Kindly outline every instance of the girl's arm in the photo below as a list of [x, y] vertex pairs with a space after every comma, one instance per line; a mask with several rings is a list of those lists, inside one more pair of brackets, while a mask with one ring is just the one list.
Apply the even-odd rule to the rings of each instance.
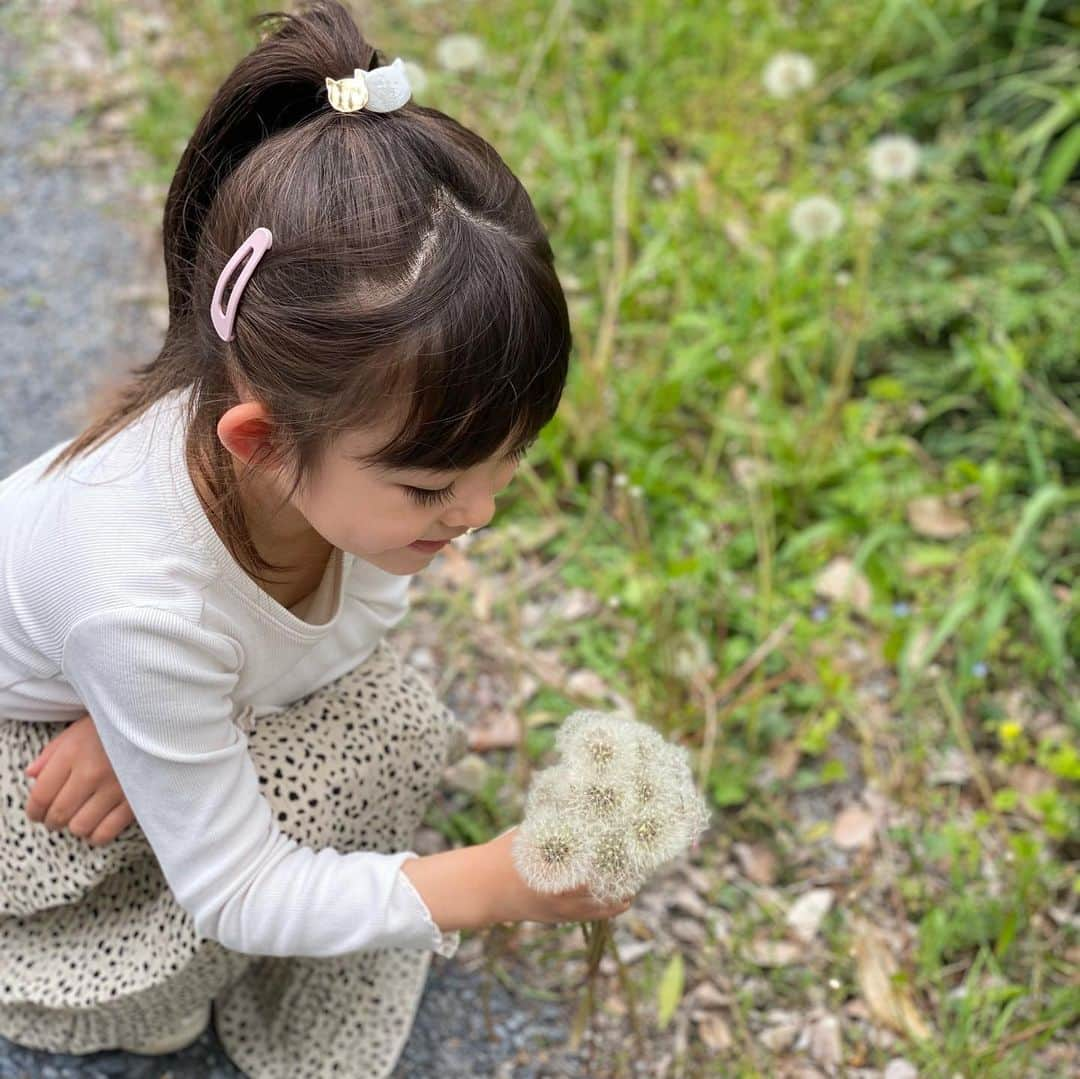
[[246, 738], [233, 722], [233, 696], [244, 657], [242, 646], [226, 634], [209, 630], [179, 612], [152, 607], [130, 606], [95, 613], [76, 622], [66, 638], [62, 667], [66, 678], [91, 715], [112, 768], [178, 903], [191, 914], [198, 933], [242, 954], [284, 956], [335, 956], [373, 948], [400, 947], [441, 951], [449, 945], [399, 872], [401, 862], [418, 857], [414, 852], [339, 851], [305, 846], [282, 832], [270, 804], [262, 794]]

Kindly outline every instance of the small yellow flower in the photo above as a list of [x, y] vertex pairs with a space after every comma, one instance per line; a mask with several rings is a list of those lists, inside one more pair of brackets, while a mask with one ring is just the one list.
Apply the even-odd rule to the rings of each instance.
[[1014, 743], [1023, 736], [1023, 728], [1021, 724], [1012, 720], [1001, 722], [999, 729], [999, 735], [1003, 743], [1007, 745]]

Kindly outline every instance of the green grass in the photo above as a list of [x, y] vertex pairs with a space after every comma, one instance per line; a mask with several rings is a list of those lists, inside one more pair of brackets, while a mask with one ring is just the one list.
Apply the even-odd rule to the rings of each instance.
[[[574, 4], [435, 5], [378, 4], [366, 29], [387, 54], [419, 61], [430, 77], [420, 102], [442, 108], [488, 138], [524, 181], [551, 233], [573, 312], [576, 352], [566, 401], [501, 505], [499, 519], [526, 533], [561, 520], [539, 550], [548, 561], [573, 548], [557, 579], [600, 597], [598, 612], [567, 625], [519, 632], [524, 645], [558, 647], [569, 668], [589, 667], [661, 729], [693, 747], [728, 839], [772, 833], [783, 798], [851, 778], [833, 748], [843, 736], [862, 748], [864, 771], [888, 779], [872, 747], [881, 738], [902, 764], [888, 792], [934, 824], [896, 841], [911, 857], [898, 889], [919, 938], [908, 969], [935, 1037], [905, 1050], [926, 1075], [1021, 1076], [1036, 1048], [1080, 1018], [1080, 998], [1060, 952], [1049, 951], [1045, 910], [1068, 903], [1080, 851], [1077, 566], [1080, 558], [1077, 288], [1080, 27], [1063, 4], [829, 0], [797, 9], [796, 5], [578, 1]], [[264, 4], [175, 4], [178, 40], [189, 43], [175, 71], [145, 72], [149, 95], [132, 133], [151, 154], [163, 185], [210, 89], [251, 42], [243, 23]], [[875, 190], [864, 161], [869, 140], [899, 130], [924, 144], [924, 168], [913, 182]], [[981, 771], [974, 813], [921, 780], [930, 754], [948, 743], [970, 753]], [[800, 49], [816, 61], [818, 84], [788, 102], [770, 99], [760, 83], [763, 65], [779, 49]], [[827, 193], [846, 214], [839, 234], [813, 245], [796, 241], [786, 217], [795, 198]], [[814, 597], [817, 574], [836, 555], [851, 559], [872, 590], [865, 612]], [[433, 52], [439, 36], [460, 30], [480, 36], [491, 59], [484, 71], [458, 76], [438, 71]], [[921, 496], [950, 498], [969, 529], [950, 539], [919, 535], [905, 509]], [[892, 679], [887, 730], [869, 730], [858, 690], [871, 667]], [[504, 827], [493, 788], [453, 828], [456, 839], [484, 839]], [[802, 757], [792, 781], [770, 785], [757, 774], [771, 750], [794, 740]], [[1050, 784], [1030, 799], [1009, 785], [1010, 766], [1037, 767]], [[980, 865], [991, 836], [1012, 851], [991, 888]], [[781, 625], [773, 647], [729, 693], [721, 685]], [[574, 702], [549, 686], [526, 709], [565, 715]], [[516, 626], [521, 597], [497, 597], [491, 617]], [[490, 540], [492, 568], [510, 567], [517, 549]], [[103, 32], [116, 41], [110, 3], [95, 4]], [[446, 598], [448, 620], [468, 611], [468, 598]], [[537, 760], [550, 744], [535, 727], [528, 748]], [[837, 942], [829, 973], [848, 970]], [[710, 709], [720, 728], [712, 745], [705, 735]]]

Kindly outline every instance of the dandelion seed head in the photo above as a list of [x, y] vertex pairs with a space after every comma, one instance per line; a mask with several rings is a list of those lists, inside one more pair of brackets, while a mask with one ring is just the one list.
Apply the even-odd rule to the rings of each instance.
[[592, 819], [608, 819], [614, 816], [620, 809], [623, 803], [623, 792], [618, 786], [612, 783], [600, 782], [587, 783], [584, 789], [580, 801], [582, 807]]
[[632, 776], [632, 793], [637, 806], [647, 806], [653, 803], [657, 797], [657, 789], [655, 784], [647, 774], [637, 770]]
[[564, 891], [578, 886], [583, 878], [589, 853], [580, 831], [568, 820], [558, 815], [546, 812], [530, 814], [516, 832], [512, 849], [512, 856], [516, 867], [530, 888], [546, 893]]
[[619, 831], [610, 830], [601, 834], [594, 845], [588, 878], [588, 886], [593, 895], [602, 902], [617, 900], [637, 890], [637, 882], [630, 859], [625, 838]]
[[583, 747], [594, 767], [602, 771], [607, 769], [614, 761], [616, 757], [616, 748], [611, 736], [608, 732], [601, 729], [593, 729], [586, 733], [583, 740]]
[[806, 242], [813, 242], [830, 237], [838, 232], [843, 223], [843, 212], [837, 204], [826, 196], [816, 195], [798, 201], [793, 207], [789, 216], [789, 223], [798, 238]]
[[556, 766], [535, 774], [528, 793], [522, 859], [532, 876], [519, 866], [525, 879], [561, 883], [583, 877], [596, 897], [615, 899], [634, 893], [658, 866], [685, 851], [708, 821], [708, 805], [695, 786], [688, 748], [667, 740], [648, 724], [623, 715], [580, 710], [565, 719], [555, 739], [564, 759]]
[[640, 815], [631, 824], [631, 833], [637, 843], [648, 849], [654, 849], [656, 843], [663, 831], [663, 825], [656, 813], [651, 811]]
[[485, 54], [483, 43], [474, 35], [459, 33], [449, 35], [440, 40], [435, 50], [436, 61], [446, 70], [460, 72], [477, 69], [484, 62]]
[[921, 149], [918, 143], [908, 135], [883, 135], [872, 141], [867, 151], [867, 161], [870, 172], [875, 179], [884, 183], [905, 182], [911, 180], [918, 171], [921, 160]]
[[783, 51], [774, 55], [763, 70], [762, 81], [769, 95], [779, 99], [786, 99], [812, 86], [816, 77], [816, 70], [813, 61], [804, 54], [792, 51]]
[[556, 745], [568, 763], [579, 769], [583, 774], [612, 775], [624, 767], [628, 753], [627, 744], [631, 731], [625, 724], [633, 722], [622, 716], [590, 710], [579, 710], [563, 721], [556, 734]]
[[560, 766], [554, 766], [535, 773], [530, 784], [526, 798], [526, 814], [547, 810], [557, 810], [561, 805], [566, 782], [565, 770]]

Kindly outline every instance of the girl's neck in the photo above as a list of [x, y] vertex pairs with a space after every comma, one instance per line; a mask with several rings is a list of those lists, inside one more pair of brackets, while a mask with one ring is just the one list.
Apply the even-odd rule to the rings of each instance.
[[[254, 483], [250, 477], [246, 487], [241, 487], [241, 502], [249, 532], [259, 554], [268, 561], [295, 567], [289, 571], [269, 575], [272, 582], [256, 581], [259, 586], [284, 606], [289, 607], [305, 597], [319, 585], [335, 547], [313, 529], [291, 504], [282, 510], [280, 502], [255, 476]], [[193, 485], [207, 515], [224, 543], [225, 538], [207, 508], [212, 502], [209, 485], [201, 473], [197, 471], [192, 477]], [[239, 480], [240, 463], [233, 459], [234, 472]]]

